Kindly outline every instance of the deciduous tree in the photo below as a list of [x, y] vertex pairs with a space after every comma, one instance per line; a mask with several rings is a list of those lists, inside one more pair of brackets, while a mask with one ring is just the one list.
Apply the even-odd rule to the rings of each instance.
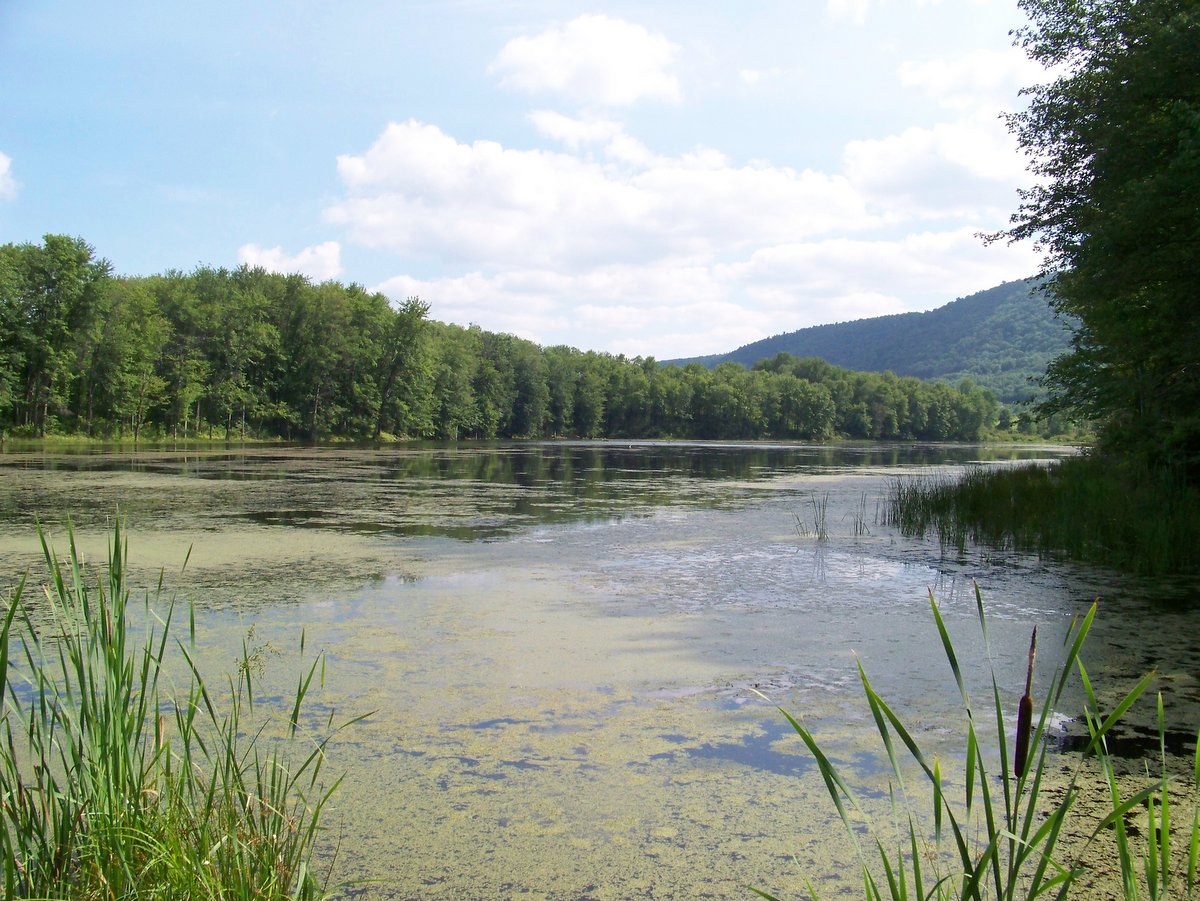
[[1200, 5], [1179, 0], [1021, 0], [1031, 24], [1016, 35], [1031, 58], [1047, 66], [1053, 79], [1028, 89], [1029, 106], [1009, 120], [1040, 182], [1025, 193], [1006, 237], [1037, 240], [1043, 247], [1051, 302], [1060, 311], [1078, 318], [1071, 351], [1051, 364], [1046, 381], [1054, 393], [1043, 412], [1067, 411], [1098, 421], [1109, 447], [1161, 461], [1200, 461], [1200, 228]]

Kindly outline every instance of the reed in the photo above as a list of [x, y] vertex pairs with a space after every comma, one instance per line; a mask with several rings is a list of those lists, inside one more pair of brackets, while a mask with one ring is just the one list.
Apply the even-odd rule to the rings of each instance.
[[[876, 693], [860, 661], [858, 669], [863, 690], [891, 770], [893, 819], [901, 825], [898, 842], [872, 827], [863, 841], [862, 819], [867, 817], [848, 781], [801, 720], [779, 708], [813, 757], [858, 858], [864, 897], [871, 899], [999, 899], [1065, 898], [1088, 871], [1089, 853], [1099, 838], [1115, 834], [1116, 862], [1121, 898], [1194, 897], [1197, 884], [1197, 860], [1200, 850], [1200, 807], [1194, 800], [1200, 780], [1200, 753], [1198, 749], [1190, 789], [1193, 805], [1191, 819], [1183, 830], [1173, 830], [1172, 779], [1165, 748], [1166, 731], [1159, 697], [1160, 773], [1149, 775], [1126, 797], [1108, 749], [1108, 738], [1117, 723], [1152, 683], [1154, 672], [1142, 677], [1108, 713], [1103, 713], [1080, 653], [1097, 611], [1095, 604], [1067, 633], [1064, 659], [1042, 704], [1027, 748], [1011, 766], [1006, 741], [1006, 714], [995, 669], [991, 668], [991, 698], [979, 709], [968, 695], [961, 665], [932, 592], [929, 601], [938, 634], [963, 703], [965, 732], [964, 772], [948, 779], [940, 760], [925, 753], [897, 712]], [[1070, 680], [1077, 673], [1084, 689], [1088, 745], [1074, 760], [1061, 798], [1049, 785], [1063, 760], [1050, 761], [1048, 730]], [[1098, 769], [1109, 794], [1103, 813], [1097, 817], [1076, 809], [1088, 777]], [[1135, 850], [1127, 837], [1126, 820], [1146, 808], [1148, 842]], [[914, 774], [925, 783], [932, 809], [924, 817], [909, 799], [908, 780]], [[993, 716], [997, 747], [988, 754], [976, 725]], [[976, 586], [977, 614], [986, 649], [989, 635], [982, 597]], [[1064, 843], [1064, 836], [1083, 828], [1084, 843]], [[779, 901], [764, 889], [751, 890], [768, 901]], [[956, 800], [947, 787], [960, 785], [963, 796]], [[1031, 677], [1027, 677], [1026, 697], [1032, 712]], [[1178, 836], [1184, 847], [1172, 849], [1173, 836]], [[1031, 642], [1030, 671], [1035, 657]], [[808, 894], [818, 897], [809, 882]]]
[[974, 467], [958, 478], [902, 478], [890, 483], [884, 520], [909, 535], [936, 534], [943, 547], [963, 553], [970, 544], [1077, 559], [1110, 566], [1143, 575], [1159, 575], [1200, 570], [1200, 494], [1182, 471], [1083, 455], [1052, 464], [997, 468]]
[[856, 509], [852, 511], [851, 515], [853, 530], [853, 534], [855, 538], [870, 536], [870, 529], [867, 523], [867, 497], [865, 492], [862, 492]]
[[[819, 495], [814, 491], [807, 496], [807, 509], [802, 508], [803, 512], [793, 514], [795, 520], [798, 537], [805, 538], [813, 537], [820, 542], [826, 542], [829, 537], [828, 522], [828, 512], [829, 496], [827, 492]], [[807, 515], [811, 515], [812, 522], [810, 527]]]
[[[309, 864], [322, 812], [339, 781], [324, 782], [326, 745], [340, 728], [326, 722], [316, 735], [300, 727], [306, 698], [323, 676], [320, 654], [303, 671], [284, 724], [255, 702], [253, 651], [244, 645], [242, 663], [219, 692], [203, 679], [189, 642], [174, 638], [175, 602], [162, 603], [162, 584], [136, 610], [126, 584], [127, 548], [119, 522], [113, 531], [106, 574], [90, 584], [71, 533], [68, 559], [60, 561], [39, 529], [48, 575], [44, 604], [26, 596], [26, 579], [11, 592], [0, 633], [0, 668], [4, 706], [0, 732], [0, 840], [5, 898], [315, 899], [325, 895], [325, 881]], [[168, 690], [168, 666], [180, 668], [189, 686], [179, 693]], [[188, 633], [194, 640], [195, 617], [190, 614]]]

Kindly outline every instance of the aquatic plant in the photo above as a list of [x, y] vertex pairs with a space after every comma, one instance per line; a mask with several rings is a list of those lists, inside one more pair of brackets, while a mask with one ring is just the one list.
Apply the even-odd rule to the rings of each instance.
[[[804, 538], [814, 537], [817, 541], [824, 542], [828, 540], [829, 534], [827, 520], [828, 512], [829, 496], [827, 492], [820, 495], [813, 491], [807, 497], [807, 512], [793, 514], [796, 524], [796, 530], [799, 537]], [[808, 512], [812, 518], [812, 525], [809, 527]]]
[[[326, 745], [338, 730], [327, 722], [316, 736], [300, 728], [306, 696], [325, 671], [321, 655], [304, 669], [284, 723], [256, 701], [254, 682], [260, 661], [246, 644], [236, 675], [227, 678], [227, 693], [216, 692], [202, 677], [189, 641], [173, 639], [174, 601], [162, 605], [162, 582], [136, 611], [126, 583], [127, 548], [119, 522], [114, 528], [106, 573], [90, 583], [71, 533], [69, 559], [60, 561], [39, 529], [48, 573], [44, 604], [26, 595], [24, 578], [10, 594], [0, 630], [0, 670], [4, 707], [0, 730], [0, 850], [5, 898], [317, 899], [325, 893], [322, 879], [308, 865], [322, 813], [339, 780], [323, 783]], [[167, 668], [178, 667], [191, 685], [181, 693], [168, 692]], [[195, 614], [189, 610], [189, 635], [194, 640]]]
[[[860, 661], [857, 672], [891, 772], [891, 810], [900, 839], [872, 827], [868, 832], [874, 851], [865, 851], [860, 837], [864, 812], [849, 783], [809, 729], [788, 711], [779, 708], [812, 755], [858, 857], [864, 895], [867, 899], [1030, 899], [1042, 896], [1062, 898], [1089, 872], [1088, 858], [1099, 840], [1113, 834], [1121, 891], [1125, 898], [1193, 897], [1197, 886], [1197, 860], [1200, 847], [1200, 804], [1194, 793], [1200, 782], [1200, 749], [1198, 745], [1191, 785], [1193, 808], [1182, 851], [1172, 849], [1172, 778], [1166, 752], [1163, 707], [1159, 696], [1160, 772], [1154, 777], [1147, 775], [1127, 798], [1107, 747], [1115, 725], [1153, 682], [1153, 671], [1139, 680], [1108, 713], [1103, 713], [1080, 653], [1097, 611], [1096, 604], [1068, 630], [1064, 657], [1033, 725], [1030, 674], [1020, 708], [1031, 712], [1018, 746], [1011, 768], [1006, 741], [1006, 715], [995, 669], [991, 666], [991, 710], [998, 744], [993, 755], [985, 753], [963, 671], [933, 593], [929, 601], [936, 627], [964, 706], [966, 741], [962, 773], [949, 778], [940, 760], [923, 751], [896, 711], [876, 693]], [[1071, 677], [1077, 672], [1083, 686], [1088, 739], [1059, 795], [1050, 766], [1049, 728]], [[1085, 791], [1085, 775], [1098, 771], [1108, 792], [1101, 815], [1089, 817], [1076, 808]], [[931, 796], [932, 827], [910, 798], [907, 779], [915, 772]], [[1142, 807], [1147, 808], [1146, 844], [1134, 850], [1125, 820]], [[988, 630], [981, 593], [976, 585], [976, 606], [986, 649]], [[1064, 841], [1068, 825], [1077, 830], [1082, 820], [1086, 838], [1082, 843]], [[947, 787], [958, 784], [963, 790], [961, 802], [954, 802]], [[1027, 761], [1019, 747], [1027, 739], [1035, 755]], [[760, 898], [779, 901], [762, 889], [751, 888]], [[1033, 667], [1034, 645], [1031, 641], [1029, 670]], [[988, 772], [994, 760], [1000, 762], [996, 773]], [[818, 897], [810, 882], [806, 882], [810, 896]], [[1182, 859], [1184, 873], [1175, 872]]]
[[1062, 556], [1112, 566], [1147, 576], [1200, 570], [1200, 494], [1181, 471], [1084, 456], [1063, 460], [1049, 466], [1037, 464], [1005, 468], [973, 467], [957, 478], [899, 478], [890, 482], [884, 520], [910, 536], [935, 533], [944, 547], [964, 552], [969, 543], [1052, 556]]
[[[800, 512], [793, 512], [796, 534], [803, 539], [814, 538], [819, 542], [827, 542], [830, 536], [828, 520], [829, 502], [829, 493], [810, 492], [805, 497], [805, 501]], [[850, 520], [850, 532], [856, 540], [870, 535], [867, 513], [867, 495], [862, 491], [857, 505], [843, 516], [841, 521]], [[879, 522], [879, 513], [877, 509], [875, 521]]]
[[[852, 536], [857, 539], [870, 535], [870, 529], [867, 523], [867, 497], [865, 492], [861, 492], [857, 506], [843, 517], [843, 521], [847, 517], [851, 518]], [[878, 510], [876, 510], [876, 519], [878, 522]]]

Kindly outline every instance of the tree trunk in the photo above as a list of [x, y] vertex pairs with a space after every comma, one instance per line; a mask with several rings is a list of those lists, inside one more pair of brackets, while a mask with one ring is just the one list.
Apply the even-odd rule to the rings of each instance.
[[393, 360], [380, 393], [380, 402], [376, 418], [376, 423], [373, 436], [374, 442], [379, 440], [385, 424], [385, 412], [396, 377], [398, 373], [401, 361], [398, 354]]

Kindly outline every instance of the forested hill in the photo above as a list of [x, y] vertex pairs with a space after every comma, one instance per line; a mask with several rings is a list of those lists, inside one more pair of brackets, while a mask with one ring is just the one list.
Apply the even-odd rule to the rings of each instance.
[[884, 372], [957, 383], [965, 376], [990, 389], [1005, 403], [1026, 399], [1033, 391], [1029, 379], [1041, 375], [1051, 359], [1069, 348], [1069, 332], [1031, 280], [1007, 283], [957, 300], [932, 311], [901, 314], [807, 328], [754, 342], [727, 354], [704, 357], [694, 360], [711, 367], [728, 360], [750, 366], [783, 351], [797, 357], [817, 356], [833, 364], [854, 370]]

